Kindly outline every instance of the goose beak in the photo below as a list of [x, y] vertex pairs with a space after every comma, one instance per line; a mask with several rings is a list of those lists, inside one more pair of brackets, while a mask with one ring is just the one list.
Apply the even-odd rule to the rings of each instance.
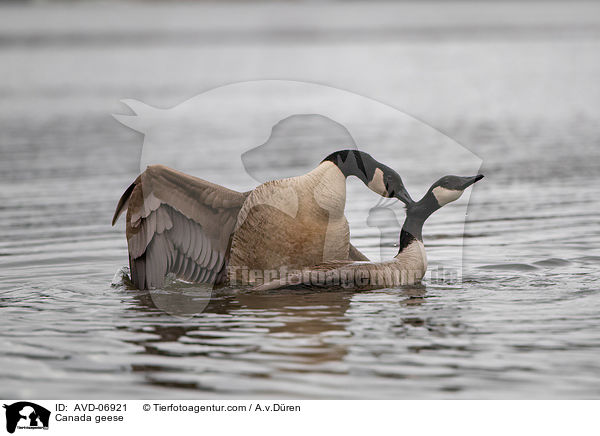
[[398, 199], [407, 205], [414, 203], [410, 195], [404, 186], [401, 186], [399, 192], [395, 193], [394, 197]]
[[464, 178], [465, 180], [464, 184], [462, 188], [463, 190], [475, 183], [485, 177], [483, 176], [485, 175], [479, 174], [478, 175], [470, 177], [466, 177]]

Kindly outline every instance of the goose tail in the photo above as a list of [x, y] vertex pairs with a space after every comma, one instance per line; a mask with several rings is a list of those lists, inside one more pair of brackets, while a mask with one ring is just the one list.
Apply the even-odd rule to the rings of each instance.
[[136, 185], [137, 180], [131, 184], [123, 194], [120, 199], [112, 219], [112, 226], [114, 226], [116, 222], [125, 209], [126, 210], [128, 206], [129, 199]]

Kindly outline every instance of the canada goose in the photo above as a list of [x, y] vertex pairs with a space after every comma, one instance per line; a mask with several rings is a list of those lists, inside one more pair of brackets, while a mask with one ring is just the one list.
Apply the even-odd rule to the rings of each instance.
[[339, 260], [322, 263], [296, 273], [256, 286], [255, 290], [268, 290], [291, 286], [331, 288], [341, 287], [355, 290], [380, 288], [414, 284], [422, 279], [427, 269], [427, 259], [422, 237], [422, 227], [427, 218], [434, 212], [443, 206], [458, 199], [465, 189], [484, 177], [482, 174], [470, 177], [464, 177], [448, 175], [435, 182], [420, 201], [407, 204], [406, 218], [400, 233], [399, 242], [399, 253], [391, 260], [377, 263], [369, 262], [360, 262], [349, 260]]
[[127, 189], [119, 201], [112, 221], [112, 225], [127, 208], [126, 228], [131, 276], [134, 285], [140, 289], [148, 289], [162, 286], [165, 277], [169, 272], [186, 281], [215, 284], [222, 284], [237, 276], [229, 271], [250, 270], [273, 270], [281, 267], [300, 268], [333, 260], [369, 260], [350, 244], [348, 223], [344, 215], [347, 176], [356, 176], [375, 192], [385, 197], [395, 197], [407, 204], [412, 201], [398, 173], [373, 159], [369, 154], [356, 150], [340, 150], [329, 155], [313, 170], [301, 176], [267, 182], [248, 192], [240, 193], [161, 165], [150, 165]]

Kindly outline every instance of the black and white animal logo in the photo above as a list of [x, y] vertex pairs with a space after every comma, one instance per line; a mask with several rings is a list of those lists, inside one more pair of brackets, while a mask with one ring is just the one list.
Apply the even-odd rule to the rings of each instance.
[[8, 405], [4, 405], [6, 416], [6, 428], [9, 433], [14, 433], [17, 428], [22, 429], [47, 429], [49, 425], [49, 421], [51, 412], [43, 407], [31, 402], [22, 401]]

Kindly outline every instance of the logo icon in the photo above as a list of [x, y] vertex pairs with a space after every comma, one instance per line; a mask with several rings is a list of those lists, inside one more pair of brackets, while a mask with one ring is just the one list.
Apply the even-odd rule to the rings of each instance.
[[9, 433], [14, 433], [16, 429], [48, 429], [50, 416], [51, 412], [43, 407], [31, 402], [22, 401], [7, 405], [2, 406], [6, 409], [6, 428]]

